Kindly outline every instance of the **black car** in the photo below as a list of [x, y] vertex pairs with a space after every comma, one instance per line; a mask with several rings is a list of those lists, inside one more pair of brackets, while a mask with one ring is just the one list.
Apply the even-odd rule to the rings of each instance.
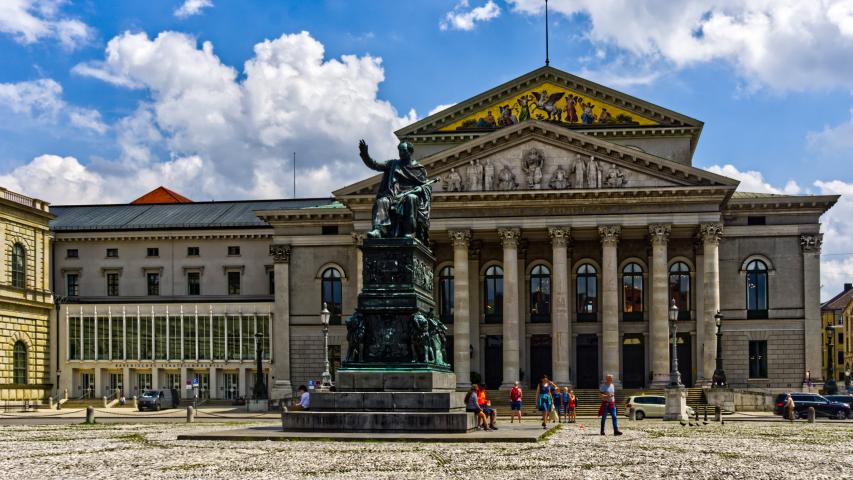
[[[848, 418], [851, 414], [851, 407], [843, 403], [833, 402], [820, 395], [808, 393], [795, 392], [790, 394], [795, 404], [795, 414], [799, 418], [806, 418], [808, 414], [808, 407], [814, 407], [815, 411], [816, 417], [826, 417], [841, 420]], [[778, 395], [774, 404], [774, 414], [784, 416], [786, 400], [788, 394], [783, 393]]]
[[848, 419], [853, 419], [853, 394], [840, 394], [838, 395], [826, 395], [825, 398], [832, 402], [842, 403], [847, 405], [851, 410], [848, 414]]
[[158, 390], [145, 390], [137, 400], [138, 409], [141, 411], [148, 409], [158, 411], [164, 408], [176, 408], [179, 403], [178, 393], [176, 389], [171, 389], [165, 388]]

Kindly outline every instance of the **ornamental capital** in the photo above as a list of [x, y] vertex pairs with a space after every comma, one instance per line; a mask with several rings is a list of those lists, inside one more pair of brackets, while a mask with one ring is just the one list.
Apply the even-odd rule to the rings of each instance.
[[366, 237], [366, 232], [352, 232], [352, 234], [351, 235], [356, 246], [360, 246], [364, 243], [363, 242]]
[[570, 243], [571, 239], [571, 231], [570, 227], [548, 227], [548, 233], [554, 247], [566, 247]]
[[615, 246], [618, 244], [621, 233], [621, 225], [602, 225], [597, 228], [601, 237], [601, 242], [603, 246]]
[[817, 253], [819, 254], [821, 250], [823, 234], [819, 233], [815, 234], [804, 234], [800, 235], [800, 244], [802, 249], [804, 253]]
[[723, 232], [723, 225], [720, 223], [704, 223], [700, 225], [700, 237], [705, 244], [709, 244], [718, 245], [721, 239]]
[[648, 227], [649, 234], [650, 240], [652, 245], [666, 245], [668, 241], [671, 231], [671, 225], [667, 224], [653, 224]]
[[272, 244], [269, 249], [270, 255], [273, 257], [274, 263], [289, 263], [291, 254], [291, 245], [276, 244]]
[[513, 247], [517, 248], [521, 237], [521, 233], [519, 228], [499, 228], [498, 231], [499, 237], [504, 248]]
[[470, 242], [471, 236], [471, 231], [466, 229], [462, 230], [449, 230], [448, 233], [453, 247], [457, 247], [468, 248]]

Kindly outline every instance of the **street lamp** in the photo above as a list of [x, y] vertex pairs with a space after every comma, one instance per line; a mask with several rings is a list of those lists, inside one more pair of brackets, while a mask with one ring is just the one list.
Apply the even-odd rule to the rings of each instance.
[[325, 302], [324, 302], [320, 317], [323, 326], [324, 340], [325, 368], [322, 374], [321, 380], [322, 388], [326, 389], [332, 386], [331, 379], [331, 375], [329, 370], [330, 366], [328, 352], [328, 336], [330, 313]]
[[260, 331], [255, 333], [256, 345], [256, 375], [255, 384], [253, 389], [253, 393], [256, 400], [268, 400], [268, 394], [264, 379], [262, 363], [263, 351], [263, 341], [262, 343], [263, 336]]
[[714, 387], [725, 387], [727, 383], [726, 376], [723, 367], [723, 363], [721, 341], [722, 337], [721, 328], [721, 324], [724, 317], [718, 310], [714, 317], [715, 318], [717, 343], [716, 348], [716, 365], [714, 373], [713, 371], [712, 383]]
[[675, 299], [673, 297], [669, 310], [670, 327], [672, 338], [672, 357], [669, 387], [683, 387], [680, 373], [678, 369], [677, 348], [677, 331], [678, 309]]
[[824, 393], [828, 395], [833, 395], [837, 393], [837, 384], [834, 378], [833, 363], [834, 363], [833, 338], [835, 326], [829, 324], [826, 328], [827, 342], [827, 377], [824, 386]]

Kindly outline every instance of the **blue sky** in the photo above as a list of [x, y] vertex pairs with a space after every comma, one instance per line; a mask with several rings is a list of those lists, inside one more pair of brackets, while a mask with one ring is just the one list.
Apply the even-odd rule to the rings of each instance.
[[[0, 183], [55, 203], [125, 201], [163, 182], [194, 199], [290, 196], [289, 160], [294, 150], [300, 155], [298, 194], [320, 195], [362, 176], [353, 143], [362, 135], [379, 149], [392, 148], [391, 131], [427, 114], [437, 106], [456, 103], [544, 64], [544, 20], [541, 0], [276, 1], [194, 0], [104, 1], [84, 0], [2, 0], [0, 20]], [[826, 253], [852, 253], [853, 173], [848, 161], [853, 149], [853, 84], [853, 8], [843, 1], [803, 2], [796, 0], [696, 0], [689, 2], [618, 0], [550, 0], [551, 65], [706, 122], [693, 164], [741, 179], [744, 190], [846, 195], [825, 221]], [[853, 267], [853, 256], [834, 256], [838, 264], [825, 263], [825, 281], [838, 284]]]

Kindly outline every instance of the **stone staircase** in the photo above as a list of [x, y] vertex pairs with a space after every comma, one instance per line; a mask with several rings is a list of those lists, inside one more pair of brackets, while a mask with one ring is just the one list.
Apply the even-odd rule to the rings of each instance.
[[[577, 416], [597, 416], [600, 403], [598, 389], [576, 389], [575, 393], [578, 399], [577, 404]], [[664, 390], [646, 389], [625, 389], [616, 391], [617, 414], [623, 415], [626, 402], [628, 397], [641, 394], [654, 395], [665, 395]], [[509, 391], [489, 390], [487, 396], [491, 402], [493, 407], [497, 409], [499, 415], [510, 415]], [[708, 404], [701, 388], [688, 388], [688, 396], [687, 401], [688, 405], [699, 411], [701, 416], [705, 412], [701, 409]], [[536, 403], [536, 394], [534, 389], [526, 389], [523, 394], [523, 402], [522, 411], [524, 415], [538, 415]], [[708, 406], [709, 412], [713, 412], [713, 407]]]

